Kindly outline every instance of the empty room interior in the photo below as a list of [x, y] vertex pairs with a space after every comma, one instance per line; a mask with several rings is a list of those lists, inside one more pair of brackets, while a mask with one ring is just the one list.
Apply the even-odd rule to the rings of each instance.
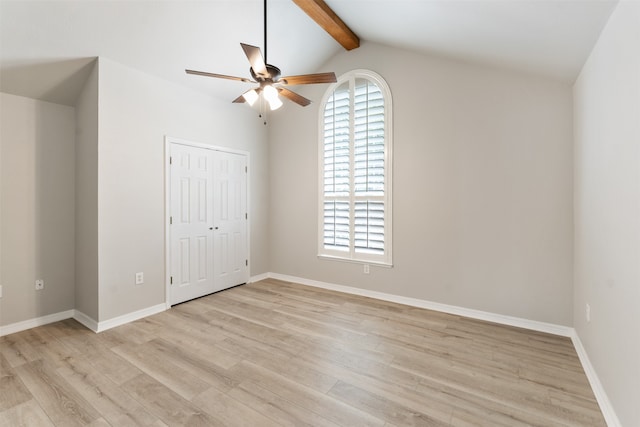
[[15, 426], [218, 426], [640, 426], [640, 0], [214, 0], [32, 1], [0, 0], [0, 425]]

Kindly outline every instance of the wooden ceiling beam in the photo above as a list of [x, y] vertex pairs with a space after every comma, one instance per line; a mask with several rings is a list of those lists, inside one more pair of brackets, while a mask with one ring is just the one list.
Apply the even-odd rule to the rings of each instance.
[[301, 8], [304, 12], [327, 32], [347, 50], [351, 50], [360, 47], [360, 41], [358, 37], [323, 0], [293, 0], [293, 2]]

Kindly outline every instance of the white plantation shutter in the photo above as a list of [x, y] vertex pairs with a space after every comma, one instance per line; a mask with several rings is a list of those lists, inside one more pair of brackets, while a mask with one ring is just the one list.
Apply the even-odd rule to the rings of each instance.
[[324, 247], [345, 251], [349, 251], [350, 215], [349, 202], [331, 201], [325, 201], [324, 206]]
[[342, 76], [325, 96], [321, 116], [320, 152], [321, 156], [320, 201], [321, 210], [320, 219], [319, 254], [325, 256], [343, 258], [356, 261], [391, 264], [391, 233], [390, 184], [391, 172], [390, 133], [391, 97], [385, 82], [373, 72], [359, 71]]
[[325, 200], [323, 204], [324, 214], [323, 241], [326, 248], [342, 251], [348, 251], [350, 242], [350, 212], [348, 199], [351, 187], [350, 176], [350, 123], [349, 86], [348, 82], [338, 87], [325, 103], [324, 118], [323, 150], [324, 156], [324, 171], [323, 175]]
[[355, 201], [355, 251], [358, 252], [383, 255], [385, 247], [384, 232], [384, 203], [371, 201]]
[[334, 196], [348, 196], [350, 191], [350, 118], [349, 95], [349, 84], [344, 84], [337, 88], [326, 104], [324, 118], [324, 194]]

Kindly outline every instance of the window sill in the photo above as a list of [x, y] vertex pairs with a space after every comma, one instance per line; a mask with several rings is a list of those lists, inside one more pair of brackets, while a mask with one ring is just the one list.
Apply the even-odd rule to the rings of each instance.
[[335, 261], [356, 264], [366, 264], [380, 267], [389, 268], [393, 268], [393, 264], [384, 262], [367, 260], [359, 260], [328, 255], [320, 255], [319, 253], [318, 257], [319, 259], [329, 261]]

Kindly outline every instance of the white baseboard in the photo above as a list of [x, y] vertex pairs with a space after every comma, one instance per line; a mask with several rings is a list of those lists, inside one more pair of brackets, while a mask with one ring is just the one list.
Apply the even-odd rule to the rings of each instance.
[[471, 318], [543, 332], [567, 337], [571, 337], [573, 328], [565, 326], [531, 320], [460, 307], [414, 298], [400, 296], [386, 293], [318, 281], [275, 273], [268, 273], [268, 277], [280, 280], [352, 294], [422, 308]]
[[253, 276], [250, 278], [248, 283], [252, 283], [267, 279], [270, 277], [269, 274], [270, 273], [264, 273], [254, 276]]
[[71, 318], [74, 319], [89, 329], [96, 333], [140, 319], [166, 310], [166, 305], [163, 303], [101, 322], [97, 322], [92, 318], [77, 310], [70, 310], [15, 323], [4, 326], [0, 326], [0, 336], [7, 335], [55, 322]]
[[12, 334], [36, 327], [67, 319], [74, 317], [75, 310], [69, 310], [52, 314], [36, 318], [14, 323], [4, 326], [0, 326], [0, 336]]
[[98, 332], [98, 322], [92, 318], [82, 312], [76, 309], [73, 318], [87, 328], [94, 332]]
[[602, 385], [583, 345], [575, 329], [572, 329], [572, 333], [571, 338], [581, 363], [604, 417], [608, 427], [621, 427], [621, 424], [605, 391]]
[[162, 312], [166, 310], [166, 303], [162, 303], [156, 305], [120, 316], [104, 321], [98, 323], [96, 332], [102, 332], [109, 329], [129, 323], [133, 321], [137, 320]]

